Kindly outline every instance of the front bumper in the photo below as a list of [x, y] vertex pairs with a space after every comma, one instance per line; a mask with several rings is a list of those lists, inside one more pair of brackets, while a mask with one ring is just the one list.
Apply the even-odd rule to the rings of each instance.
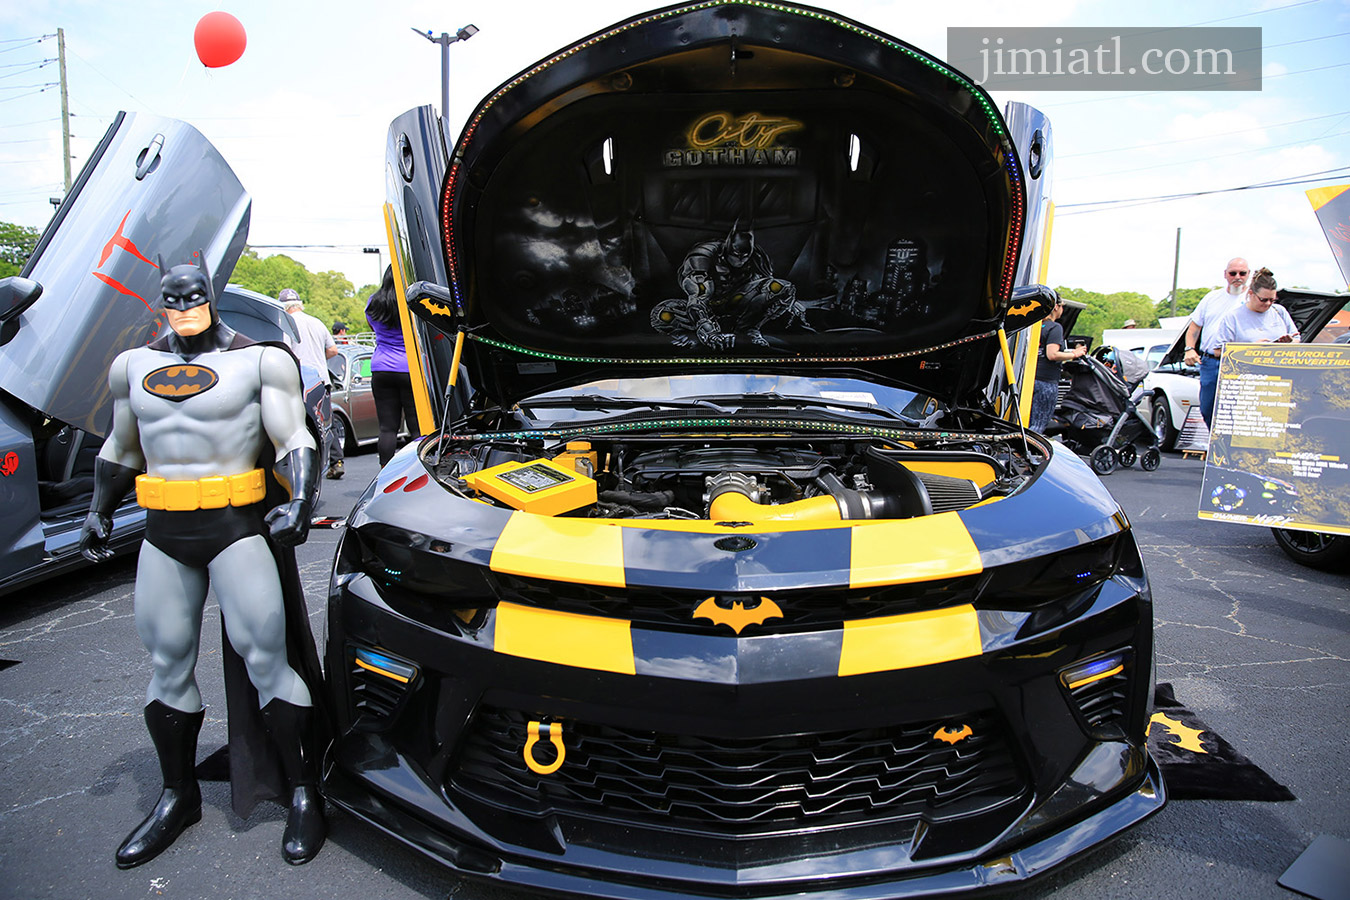
[[460, 874], [526, 889], [618, 900], [671, 900], [675, 898], [746, 896], [775, 900], [828, 890], [831, 898], [858, 900], [928, 896], [1011, 887], [1056, 868], [1158, 812], [1166, 802], [1165, 786], [1155, 762], [1147, 757], [1145, 776], [1132, 791], [1084, 818], [1008, 853], [997, 851], [968, 863], [909, 872], [895, 871], [872, 878], [844, 880], [830, 874], [825, 865], [816, 877], [780, 883], [742, 884], [732, 877], [714, 878], [706, 867], [696, 867], [697, 880], [681, 879], [675, 868], [654, 862], [642, 882], [616, 877], [631, 860], [607, 858], [606, 853], [585, 853], [587, 868], [550, 866], [471, 845], [445, 827], [446, 810], [417, 767], [377, 739], [366, 738], [342, 750], [343, 756], [384, 760], [380, 777], [351, 774], [343, 763], [331, 758], [324, 789], [329, 802]]
[[[997, 633], [998, 614], [979, 613], [986, 644], [980, 655], [846, 677], [838, 672], [837, 630], [741, 637], [632, 627], [633, 667], [627, 672], [588, 667], [584, 645], [572, 665], [507, 653], [502, 645], [504, 607], [432, 614], [358, 572], [336, 577], [329, 602], [329, 680], [341, 727], [326, 763], [325, 792], [334, 803], [461, 873], [529, 888], [606, 897], [785, 897], [820, 892], [861, 898], [959, 892], [1020, 882], [1049, 870], [1162, 809], [1166, 790], [1142, 743], [1151, 683], [1151, 604], [1143, 577], [1112, 577], [1074, 618], [1039, 634]], [[532, 774], [525, 758], [526, 722], [561, 724], [569, 754], [557, 773]], [[1086, 701], [1067, 690], [1060, 676], [1069, 665], [1122, 652], [1128, 664], [1097, 696]], [[406, 682], [356, 664], [357, 650], [386, 658]], [[969, 726], [970, 740], [924, 740], [960, 734]], [[881, 756], [846, 744], [885, 748]]]

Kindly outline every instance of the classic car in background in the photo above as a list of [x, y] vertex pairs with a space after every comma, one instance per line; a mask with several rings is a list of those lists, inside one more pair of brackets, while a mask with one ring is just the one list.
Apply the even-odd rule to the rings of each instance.
[[[226, 282], [247, 235], [250, 199], [219, 154], [196, 130], [178, 121], [120, 113], [80, 174], [19, 277], [0, 280], [0, 504], [0, 594], [85, 563], [77, 544], [92, 492], [92, 467], [112, 416], [106, 371], [118, 352], [150, 342], [164, 325], [158, 308], [159, 268], [153, 257], [175, 264], [204, 256], [212, 276], [220, 317], [236, 330], [256, 340], [296, 339], [293, 321], [275, 301]], [[144, 512], [131, 496], [115, 513], [111, 547], [119, 552], [137, 547], [143, 532]], [[317, 371], [305, 370], [307, 421], [316, 439], [327, 429], [330, 415], [327, 393]]]
[[990, 397], [991, 373], [1004, 370], [999, 327], [1022, 328], [1047, 314], [1050, 291], [1015, 291], [1024, 233], [1045, 223], [1028, 212], [1027, 183], [1046, 172], [1048, 122], [1017, 144], [989, 97], [958, 72], [900, 41], [820, 9], [726, 1], [660, 9], [582, 39], [507, 82], [478, 106], [451, 157], [428, 107], [397, 118], [388, 138], [392, 259], [417, 321], [428, 384], [448, 384], [446, 363], [461, 360], [471, 388], [464, 413], [394, 456], [355, 506], [338, 550], [327, 606], [327, 672], [338, 732], [324, 766], [328, 801], [468, 876], [589, 896], [879, 897], [1006, 887], [1047, 871], [1160, 810], [1167, 794], [1144, 742], [1152, 687], [1152, 598], [1129, 521], [1095, 475], [1072, 452], [1020, 427], [1008, 396]]

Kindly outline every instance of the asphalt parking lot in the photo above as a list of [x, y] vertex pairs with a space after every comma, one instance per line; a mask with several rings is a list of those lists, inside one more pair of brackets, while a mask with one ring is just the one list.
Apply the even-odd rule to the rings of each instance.
[[[1350, 775], [1350, 576], [1320, 573], [1288, 561], [1265, 529], [1200, 521], [1195, 516], [1203, 463], [1167, 453], [1158, 471], [1120, 470], [1105, 479], [1137, 530], [1154, 591], [1158, 681], [1173, 684], [1177, 697], [1299, 799], [1286, 802], [1182, 800], [1100, 851], [1010, 896], [1021, 898], [1293, 898], [1275, 880], [1319, 834], [1350, 838], [1350, 804], [1344, 780]], [[0, 898], [301, 898], [376, 897], [385, 900], [515, 897], [519, 894], [461, 880], [390, 838], [340, 813], [330, 813], [331, 835], [321, 855], [307, 866], [288, 867], [279, 856], [284, 810], [267, 804], [243, 822], [230, 811], [227, 784], [205, 782], [203, 819], [162, 856], [135, 870], [119, 871], [113, 866], [113, 850], [159, 795], [159, 771], [140, 716], [149, 665], [132, 623], [133, 559], [125, 559], [53, 580], [0, 599]], [[209, 707], [200, 742], [202, 756], [224, 743], [226, 730], [215, 605], [209, 600], [198, 674]], [[339, 530], [315, 529], [299, 555], [316, 636], [322, 642], [324, 591]], [[344, 516], [378, 469], [373, 451], [348, 458], [346, 479], [325, 482], [320, 515]]]

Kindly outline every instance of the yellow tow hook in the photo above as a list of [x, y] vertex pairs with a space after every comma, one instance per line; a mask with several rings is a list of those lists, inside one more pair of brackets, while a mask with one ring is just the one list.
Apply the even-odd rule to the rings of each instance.
[[[528, 768], [537, 774], [544, 775], [552, 774], [562, 766], [565, 758], [565, 750], [562, 739], [562, 724], [557, 722], [545, 723], [531, 720], [528, 724], [528, 737], [523, 752], [523, 758]], [[542, 764], [534, 758], [534, 748], [541, 737], [548, 740], [552, 745], [556, 753], [556, 758], [552, 763]]]

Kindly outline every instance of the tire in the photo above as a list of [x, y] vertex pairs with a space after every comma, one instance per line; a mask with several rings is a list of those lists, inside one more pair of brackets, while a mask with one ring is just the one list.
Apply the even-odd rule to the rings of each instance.
[[1103, 476], [1111, 474], [1117, 467], [1119, 463], [1119, 457], [1114, 449], [1103, 444], [1092, 450], [1089, 457], [1089, 463], [1091, 467], [1098, 475]]
[[1140, 465], [1143, 470], [1150, 473], [1159, 467], [1161, 460], [1161, 454], [1157, 447], [1150, 447], [1145, 450], [1140, 459]]
[[1171, 417], [1170, 403], [1165, 394], [1159, 393], [1153, 396], [1152, 402], [1151, 425], [1157, 437], [1158, 444], [1161, 449], [1169, 450], [1174, 447], [1177, 436], [1177, 431], [1172, 424]]
[[1137, 450], [1133, 444], [1126, 444], [1117, 451], [1119, 461], [1122, 466], [1127, 468], [1133, 466], [1137, 458]]
[[333, 429], [342, 443], [344, 456], [354, 455], [359, 450], [352, 428], [346, 420], [344, 415], [335, 411], [333, 415], [332, 424]]
[[1319, 570], [1337, 572], [1350, 571], [1350, 536], [1336, 535], [1328, 533], [1272, 528], [1272, 532], [1278, 545], [1289, 557], [1299, 563]]

